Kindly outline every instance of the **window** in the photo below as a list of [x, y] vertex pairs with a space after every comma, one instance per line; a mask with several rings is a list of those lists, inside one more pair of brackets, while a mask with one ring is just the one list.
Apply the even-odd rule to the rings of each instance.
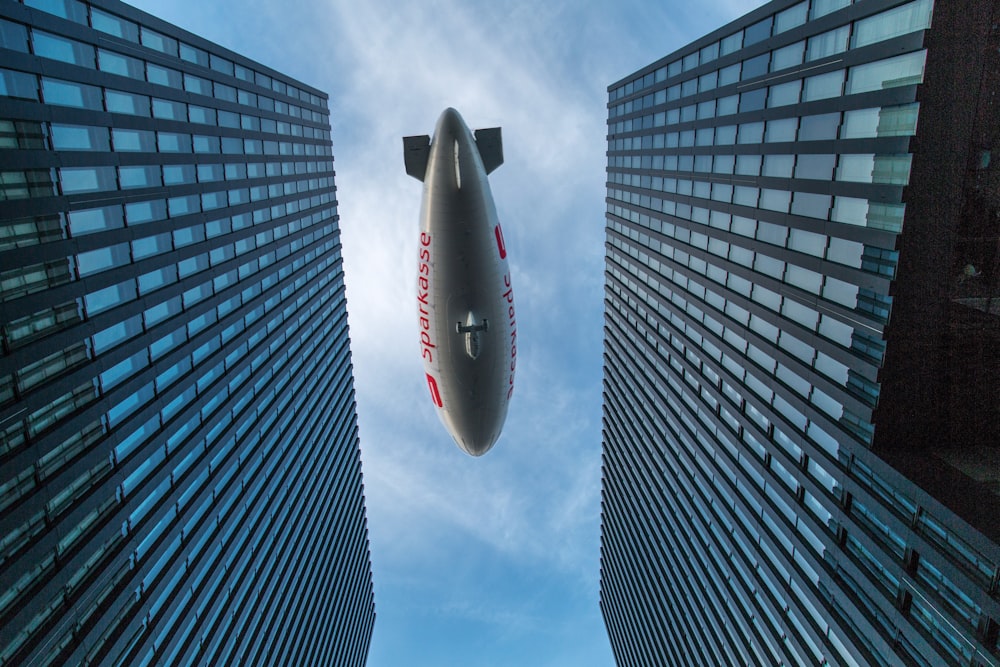
[[720, 87], [736, 83], [740, 80], [741, 63], [736, 63], [719, 70], [718, 81], [718, 86]]
[[76, 261], [78, 274], [82, 277], [103, 271], [130, 263], [129, 248], [127, 242], [86, 252], [79, 253], [76, 257]]
[[224, 169], [222, 164], [214, 163], [206, 163], [197, 166], [198, 181], [203, 182], [220, 181], [224, 179]]
[[105, 12], [95, 7], [91, 7], [91, 23], [93, 28], [102, 32], [137, 43], [139, 40], [139, 34], [138, 25], [132, 22]]
[[740, 97], [739, 111], [741, 112], [760, 110], [764, 108], [767, 94], [767, 88], [761, 88], [759, 89], [742, 93]]
[[94, 192], [116, 189], [115, 171], [114, 167], [84, 167], [82, 168], [61, 168], [59, 171], [61, 188], [64, 194], [73, 194], [85, 192]]
[[149, 29], [145, 26], [141, 26], [140, 35], [140, 40], [142, 45], [174, 57], [179, 57], [178, 50], [178, 42], [174, 39], [161, 34]]
[[810, 193], [796, 192], [793, 199], [791, 212], [796, 215], [826, 220], [828, 217], [831, 205], [831, 195]]
[[161, 199], [130, 203], [125, 204], [125, 211], [126, 219], [129, 225], [141, 224], [157, 220], [161, 220], [166, 218], [166, 205], [165, 201]]
[[761, 173], [762, 155], [740, 155], [736, 157], [736, 174], [742, 175], [757, 176]]
[[190, 195], [188, 196], [176, 197], [168, 199], [168, 211], [171, 218], [200, 211], [200, 198], [196, 195]]
[[869, 203], [867, 199], [863, 199], [841, 196], [837, 196], [834, 200], [834, 204], [831, 216], [832, 220], [839, 222], [861, 226], [866, 226]]
[[99, 87], [42, 77], [42, 92], [44, 100], [47, 104], [89, 109], [98, 111], [103, 109], [101, 91]]
[[0, 19], [0, 48], [4, 48], [18, 51], [28, 53], [28, 34], [26, 26], [5, 20]]
[[765, 142], [794, 142], [798, 124], [798, 118], [793, 117], [773, 120], [767, 122], [767, 128], [765, 138]]
[[198, 65], [202, 67], [209, 67], [209, 54], [205, 51], [199, 48], [180, 42], [179, 45], [179, 51], [181, 59]]
[[771, 36], [773, 16], [770, 16], [747, 28], [744, 31], [744, 46], [749, 46], [764, 40]]
[[840, 120], [840, 112], [801, 117], [800, 121], [799, 136], [799, 141], [805, 141], [828, 140], [836, 138]]
[[94, 351], [98, 354], [102, 354], [112, 348], [129, 338], [138, 335], [142, 333], [141, 317], [136, 316], [115, 324], [93, 335]]
[[75, 237], [82, 235], [123, 227], [123, 214], [121, 206], [109, 206], [107, 207], [71, 211], [68, 215], [70, 234]]
[[803, 103], [804, 102], [840, 96], [842, 92], [845, 70], [837, 70], [832, 72], [805, 78], [802, 99]]
[[773, 52], [771, 64], [771, 71], [776, 71], [800, 65], [803, 61], [805, 42], [800, 41], [782, 48], [778, 49]]
[[741, 76], [741, 80], [748, 80], [766, 74], [768, 71], [770, 53], [765, 53], [756, 57], [743, 61]]
[[872, 174], [872, 182], [899, 185], [908, 185], [912, 155], [908, 154], [901, 155], [879, 155], [875, 156]]
[[219, 99], [231, 102], [237, 102], [236, 90], [234, 87], [219, 83], [220, 82], [214, 82], [214, 96]]
[[109, 151], [108, 128], [54, 124], [50, 128], [50, 134], [53, 150]]
[[155, 136], [153, 132], [148, 130], [140, 130], [118, 129], [116, 128], [112, 130], [112, 141], [115, 151], [121, 152], [126, 151], [149, 152], [156, 152]]
[[169, 132], [157, 132], [157, 144], [160, 152], [181, 152], [190, 153], [192, 150], [192, 144], [190, 135], [186, 134]]
[[932, 5], [932, 0], [918, 0], [855, 22], [852, 43], [852, 49], [864, 46], [919, 30], [927, 29], [930, 25]]
[[139, 276], [137, 280], [140, 294], [145, 295], [166, 285], [171, 284], [177, 280], [177, 272], [176, 265], [172, 264], [167, 266]]
[[698, 80], [698, 92], [704, 92], [715, 89], [718, 83], [718, 71], [712, 71], [700, 76]]
[[[737, 205], [756, 207], [758, 198], [758, 190], [756, 187], [742, 186], [736, 186], [734, 189], [733, 203]], [[734, 232], [735, 230], [735, 223], [734, 225]]]
[[848, 78], [846, 94], [852, 94], [920, 83], [923, 79], [923, 70], [926, 51], [918, 51], [879, 61], [856, 66], [851, 68]]
[[735, 156], [731, 155], [716, 155], [714, 158], [713, 171], [714, 173], [725, 174], [734, 174]]
[[790, 178], [792, 174], [795, 157], [794, 155], [790, 155], [768, 154], [764, 158], [762, 175], [767, 177]]
[[34, 100], [39, 100], [38, 85], [38, 81], [36, 75], [10, 70], [0, 69], [0, 96], [15, 98]]
[[791, 198], [791, 193], [787, 191], [762, 188], [760, 196], [760, 208], [782, 212], [788, 212]]
[[138, 59], [102, 49], [98, 49], [98, 63], [100, 70], [110, 73], [142, 81], [145, 77], [144, 70], [144, 62]]
[[812, 7], [811, 18], [814, 19], [837, 11], [851, 5], [852, 0], [813, 0]]
[[211, 136], [205, 136], [195, 135], [193, 138], [193, 144], [194, 152], [199, 153], [220, 153], [220, 141], [219, 137]]
[[774, 15], [774, 35], [778, 34], [799, 26], [805, 24], [807, 18], [809, 2], [802, 2]]
[[840, 162], [837, 169], [836, 180], [842, 181], [868, 183], [872, 183], [875, 156], [872, 154], [845, 154], [840, 157]]
[[[700, 49], [700, 62], [704, 64], [718, 58], [719, 52], [719, 45], [718, 41], [713, 43]], [[290, 88], [289, 92], [291, 93], [292, 89]]]
[[716, 115], [719, 116], [731, 115], [737, 113], [739, 96], [735, 94], [717, 99], [717, 106]]
[[130, 280], [125, 282], [102, 289], [85, 296], [84, 300], [87, 313], [90, 316], [131, 300], [136, 299], [136, 290], [134, 281]]
[[213, 70], [230, 76], [234, 76], [234, 63], [227, 59], [210, 53], [210, 65]]
[[845, 25], [822, 34], [813, 36], [808, 39], [806, 51], [806, 60], [809, 61], [820, 59], [840, 53], [847, 50], [850, 33], [850, 25]]
[[108, 112], [150, 117], [150, 100], [147, 96], [110, 90], [105, 90], [105, 98]]
[[32, 33], [32, 41], [35, 55], [93, 69], [95, 65], [95, 47], [34, 29]]
[[151, 63], [147, 63], [146, 70], [147, 80], [151, 83], [170, 87], [180, 89], [182, 88], [182, 76], [179, 71]]
[[720, 55], [726, 55], [738, 51], [743, 45], [743, 31], [741, 30], [720, 40]]
[[801, 88], [801, 80], [796, 80], [769, 87], [767, 106], [774, 107], [795, 104], [799, 103], [799, 96]]
[[195, 169], [195, 165], [163, 165], [163, 180], [165, 185], [188, 184], [197, 182]]
[[156, 187], [162, 185], [160, 173], [160, 168], [156, 166], [133, 166], [129, 167], [119, 167], [119, 181], [121, 189], [152, 187]]
[[716, 128], [716, 136], [715, 141], [716, 145], [731, 145], [736, 143], [737, 126], [733, 125], [729, 125], [725, 126], [720, 126]]
[[189, 105], [189, 117], [191, 122], [210, 125], [216, 125], [216, 110], [214, 109], [197, 106], [192, 104], [193, 105]]
[[827, 259], [856, 268], [860, 268], [862, 263], [862, 255], [865, 248], [863, 244], [856, 242], [834, 237], [831, 236], [827, 253]]
[[136, 261], [155, 255], [162, 254], [168, 252], [172, 249], [170, 233], [162, 233], [156, 235], [138, 238], [132, 241], [132, 252], [133, 256]]
[[798, 156], [794, 177], [804, 179], [827, 180], [832, 178], [834, 166], [836, 161], [836, 156], [831, 154], [803, 154]]
[[153, 98], [152, 102], [153, 114], [154, 118], [184, 121], [187, 119], [187, 109], [185, 103], [168, 100]]
[[210, 81], [200, 77], [185, 73], [183, 78], [184, 88], [186, 91], [202, 95], [210, 96], [212, 93], [212, 86]]
[[799, 229], [791, 228], [789, 238], [788, 247], [793, 250], [818, 257], [822, 257], [826, 244], [827, 236]]

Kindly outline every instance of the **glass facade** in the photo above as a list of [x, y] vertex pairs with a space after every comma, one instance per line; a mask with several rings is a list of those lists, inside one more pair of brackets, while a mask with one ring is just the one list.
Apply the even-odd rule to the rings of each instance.
[[322, 93], [114, 0], [27, 0], [0, 5], [0, 458], [0, 664], [364, 664], [375, 620], [360, 462], [327, 99]]
[[901, 236], [907, 228], [907, 193], [921, 108], [920, 96], [936, 9], [932, 0], [775, 1], [609, 87], [601, 604], [618, 665], [777, 664], [1000, 665], [997, 639], [1000, 548], [881, 459], [873, 449]]

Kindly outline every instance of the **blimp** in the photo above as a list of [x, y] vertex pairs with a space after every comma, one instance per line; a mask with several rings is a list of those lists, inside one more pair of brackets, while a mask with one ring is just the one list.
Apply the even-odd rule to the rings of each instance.
[[430, 397], [439, 418], [460, 448], [476, 458], [490, 450], [500, 435], [513, 393], [517, 351], [517, 332], [512, 284], [505, 241], [487, 176], [503, 163], [501, 128], [470, 130], [459, 113], [450, 107], [440, 115], [432, 137], [426, 135], [403, 137], [405, 172], [424, 183], [419, 223], [416, 300], [419, 329], [419, 346]]

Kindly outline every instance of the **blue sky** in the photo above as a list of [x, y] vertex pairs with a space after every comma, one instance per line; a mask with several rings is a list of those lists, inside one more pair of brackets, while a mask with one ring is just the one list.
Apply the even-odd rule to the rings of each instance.
[[[369, 1], [141, 0], [135, 6], [329, 93], [377, 612], [369, 666], [606, 665], [614, 663], [598, 606], [601, 425], [601, 386], [606, 90], [609, 84], [761, 4], [750, 0], [653, 1], [501, 0], [494, 2], [373, 0]], [[404, 174], [401, 136], [430, 133], [440, 111], [450, 105], [458, 109], [472, 128], [503, 126], [505, 164], [490, 177], [511, 260], [518, 319], [518, 363], [515, 393], [503, 436], [487, 455], [475, 460], [459, 450], [437, 419], [426, 390], [418, 346], [415, 295], [417, 223], [422, 185]]]

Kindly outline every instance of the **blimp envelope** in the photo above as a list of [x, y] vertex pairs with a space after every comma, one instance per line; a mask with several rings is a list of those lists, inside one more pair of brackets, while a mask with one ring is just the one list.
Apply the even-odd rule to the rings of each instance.
[[513, 292], [506, 247], [487, 176], [503, 162], [501, 128], [481, 129], [472, 134], [458, 112], [450, 107], [440, 115], [433, 138], [425, 135], [403, 138], [406, 173], [424, 182], [418, 242], [417, 301], [420, 347], [430, 397], [444, 426], [462, 449], [474, 457], [486, 453], [499, 438], [513, 393], [517, 348], [517, 334]]

